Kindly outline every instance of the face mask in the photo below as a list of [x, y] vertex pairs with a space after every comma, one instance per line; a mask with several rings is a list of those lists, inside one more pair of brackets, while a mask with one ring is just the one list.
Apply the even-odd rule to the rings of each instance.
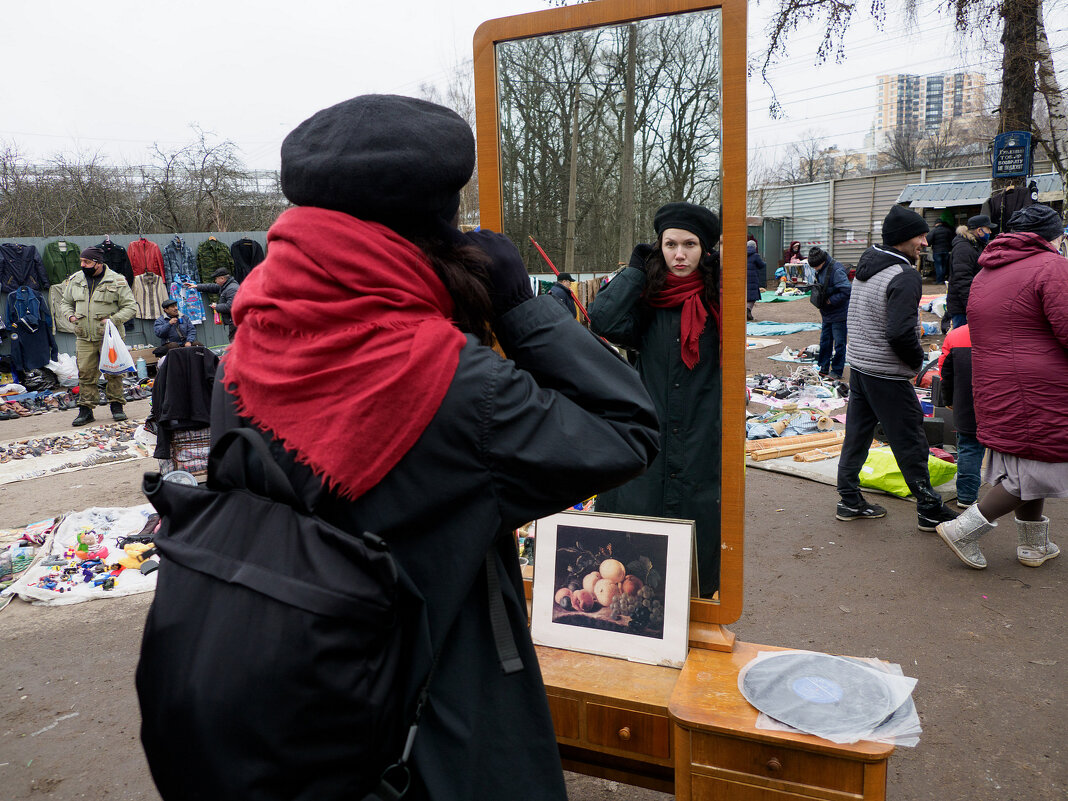
[[976, 235], [978, 239], [985, 242], [989, 240], [991, 234], [987, 233], [980, 233]]
[[96, 270], [95, 266], [91, 268], [82, 268], [82, 271], [86, 278], [88, 280], [94, 277]]

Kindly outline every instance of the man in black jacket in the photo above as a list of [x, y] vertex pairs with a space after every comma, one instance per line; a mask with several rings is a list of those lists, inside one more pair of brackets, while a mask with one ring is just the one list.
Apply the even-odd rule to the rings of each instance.
[[971, 284], [976, 274], [979, 270], [978, 261], [980, 255], [991, 235], [993, 226], [990, 218], [984, 214], [969, 218], [966, 226], [958, 227], [956, 236], [953, 240], [951, 256], [951, 273], [946, 301], [946, 312], [951, 317], [953, 329], [967, 324], [966, 314]]
[[955, 232], [950, 223], [951, 219], [947, 213], [938, 220], [928, 237], [932, 252], [935, 272], [935, 282], [942, 284], [951, 276], [950, 265], [950, 253]]
[[865, 500], [860, 491], [859, 474], [869, 452], [877, 422], [881, 423], [902, 475], [917, 501], [918, 529], [933, 532], [938, 524], [956, 517], [932, 488], [927, 463], [929, 451], [923, 427], [923, 414], [912, 383], [924, 363], [924, 352], [920, 342], [918, 305], [922, 294], [922, 278], [913, 266], [920, 250], [927, 244], [928, 225], [918, 213], [895, 204], [882, 223], [883, 244], [870, 247], [859, 260], [849, 304], [847, 359], [850, 366], [850, 388], [845, 435], [837, 476], [837, 488], [841, 498], [835, 517], [844, 521], [884, 517], [886, 510]]
[[551, 295], [564, 306], [572, 317], [576, 317], [577, 313], [577, 309], [571, 287], [574, 280], [572, 276], [568, 273], [564, 272], [558, 274], [556, 283], [547, 292]]
[[237, 327], [232, 318], [231, 311], [233, 302], [239, 288], [239, 284], [225, 268], [218, 268], [212, 274], [213, 284], [192, 283], [188, 282], [183, 285], [187, 288], [194, 288], [203, 293], [218, 293], [220, 296], [219, 300], [210, 304], [210, 308], [219, 313], [223, 324], [227, 325], [229, 341], [233, 342]]

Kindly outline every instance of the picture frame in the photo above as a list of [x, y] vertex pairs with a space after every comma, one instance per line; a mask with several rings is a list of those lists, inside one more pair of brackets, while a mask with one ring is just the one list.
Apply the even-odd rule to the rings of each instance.
[[692, 521], [588, 512], [564, 511], [536, 521], [531, 631], [534, 644], [680, 668], [686, 662], [695, 525]]

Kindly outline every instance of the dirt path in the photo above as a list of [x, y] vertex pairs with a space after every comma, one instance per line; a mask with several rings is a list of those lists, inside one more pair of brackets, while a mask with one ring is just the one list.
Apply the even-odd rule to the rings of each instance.
[[[935, 536], [916, 531], [913, 503], [889, 498], [886, 519], [841, 524], [833, 519], [834, 489], [812, 482], [751, 469], [746, 475], [746, 607], [734, 630], [745, 641], [881, 658], [899, 662], [919, 683], [914, 695], [925, 731], [917, 749], [900, 749], [890, 760], [888, 797], [895, 800], [1037, 801], [1068, 798], [1065, 745], [1068, 741], [1067, 559], [1057, 559], [1034, 571], [1015, 562], [1012, 521], [987, 537], [983, 545], [991, 566], [982, 572], [964, 568]], [[139, 717], [133, 683], [141, 629], [150, 599], [147, 595], [42, 609], [15, 600], [0, 616], [0, 797], [7, 799], [157, 799], [138, 741]], [[70, 508], [141, 503], [140, 476], [155, 463], [143, 460], [0, 486], [0, 527], [17, 526]], [[571, 801], [669, 798], [613, 783], [571, 777]], [[757, 305], [757, 319], [818, 319], [808, 302]], [[57, 414], [0, 423], [0, 441], [24, 436], [27, 425], [60, 430], [44, 423]], [[1049, 503], [1049, 514], [1064, 546], [1068, 544], [1068, 500]], [[770, 350], [747, 353], [749, 369], [784, 374], [790, 367], [766, 360]], [[817, 341], [818, 331], [782, 337], [792, 348]]]

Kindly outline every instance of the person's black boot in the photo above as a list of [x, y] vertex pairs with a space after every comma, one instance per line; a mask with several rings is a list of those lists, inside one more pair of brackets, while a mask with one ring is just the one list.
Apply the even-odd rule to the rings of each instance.
[[82, 426], [94, 421], [94, 417], [92, 409], [87, 406], [79, 406], [79, 412], [72, 424], [72, 426]]
[[128, 419], [127, 415], [123, 411], [124, 405], [119, 402], [111, 402], [110, 409], [112, 416], [115, 421], [124, 421]]
[[935, 492], [928, 481], [924, 481], [913, 490], [917, 500], [917, 524], [919, 531], [934, 532], [939, 524], [954, 520], [958, 516], [956, 512], [942, 502], [941, 496]]

